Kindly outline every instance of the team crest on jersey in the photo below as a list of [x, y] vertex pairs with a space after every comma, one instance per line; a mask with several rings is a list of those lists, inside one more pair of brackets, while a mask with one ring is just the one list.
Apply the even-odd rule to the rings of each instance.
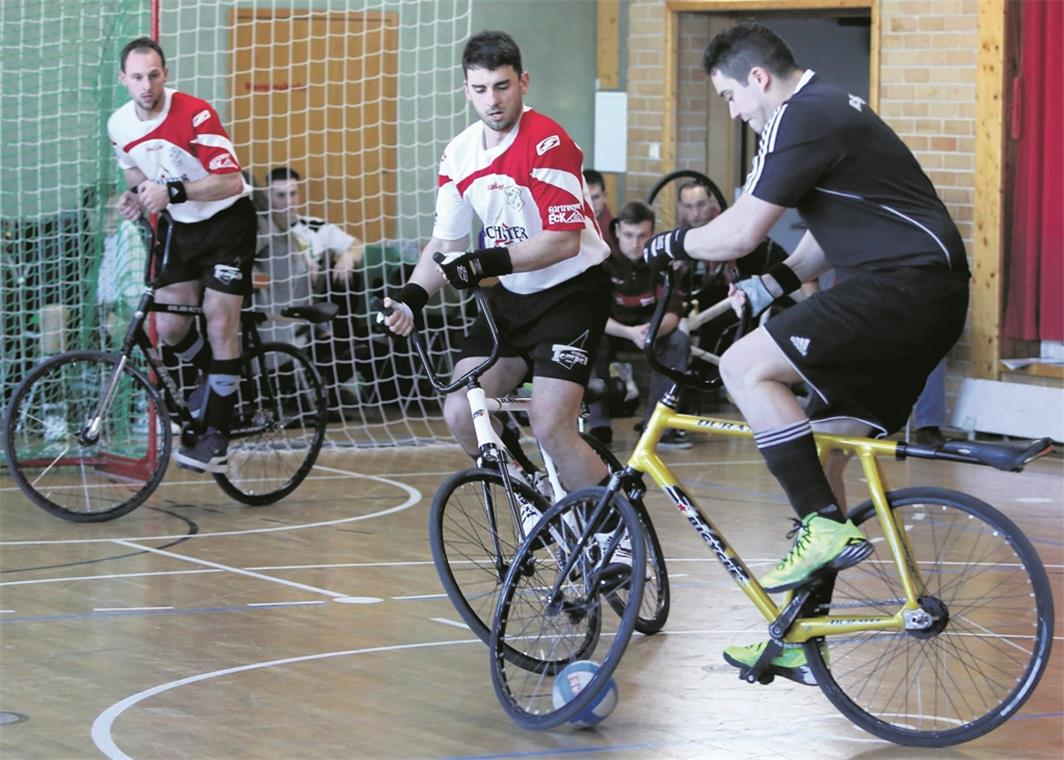
[[548, 207], [548, 224], [559, 224], [580, 223], [584, 222], [583, 207], [581, 203], [554, 205]]
[[237, 169], [238, 168], [232, 157], [227, 152], [214, 157], [208, 164], [208, 169], [214, 171], [225, 168]]
[[588, 338], [588, 332], [584, 331], [571, 345], [563, 344], [552, 344], [552, 361], [568, 369], [572, 369], [575, 365], [587, 365], [589, 362], [589, 355], [587, 350], [583, 346]]
[[215, 264], [213, 274], [214, 278], [227, 286], [233, 282], [243, 280], [242, 273], [238, 267], [221, 264]]
[[538, 156], [541, 156], [550, 150], [560, 145], [560, 139], [558, 135], [552, 135], [539, 142], [536, 146], [536, 152]]
[[194, 116], [192, 122], [192, 127], [197, 127], [210, 118], [210, 111], [205, 109]]
[[521, 195], [520, 190], [517, 186], [509, 186], [504, 191], [507, 205], [516, 210], [523, 209], [524, 201]]

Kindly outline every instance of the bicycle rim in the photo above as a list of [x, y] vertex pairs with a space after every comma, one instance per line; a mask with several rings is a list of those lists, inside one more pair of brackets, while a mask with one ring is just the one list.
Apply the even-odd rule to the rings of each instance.
[[156, 391], [140, 371], [128, 364], [118, 379], [112, 401], [100, 419], [98, 437], [90, 441], [83, 435], [117, 366], [119, 358], [102, 352], [70, 352], [51, 358], [34, 369], [15, 390], [5, 416], [4, 442], [7, 464], [19, 487], [34, 503], [54, 515], [76, 522], [97, 522], [117, 518], [138, 507], [155, 490], [166, 471], [171, 445], [170, 423]]
[[[500, 472], [486, 469], [471, 469], [453, 475], [437, 491], [430, 511], [430, 542], [434, 563], [441, 582], [456, 611], [475, 634], [487, 644], [490, 637], [490, 625], [504, 577], [524, 535], [518, 514], [509, 499]], [[541, 513], [547, 511], [547, 503], [536, 490], [514, 479], [511, 484], [520, 497], [535, 504]]]
[[[607, 687], [630, 639], [639, 607], [627, 605], [619, 618], [602, 615], [602, 597], [620, 591], [637, 596], [642, 595], [643, 573], [631, 573], [631, 567], [642, 567], [645, 562], [645, 541], [631, 540], [632, 565], [619, 568], [613, 560], [617, 543], [624, 534], [638, 537], [639, 520], [633, 507], [625, 499], [612, 499], [596, 519], [595, 510], [604, 488], [592, 488], [575, 492], [552, 507], [521, 546], [506, 577], [494, 617], [490, 644], [493, 687], [505, 711], [522, 727], [540, 730], [552, 728], [574, 718]], [[579, 660], [591, 660], [600, 667], [590, 681], [569, 703], [555, 703], [554, 678], [566, 665]], [[594, 532], [583, 542], [577, 540], [592, 519]]]
[[[898, 525], [902, 528], [925, 588], [921, 596], [942, 620], [927, 631], [893, 633], [873, 632], [826, 638], [829, 667], [814, 642], [806, 643], [806, 653], [820, 687], [837, 708], [863, 729], [895, 743], [922, 746], [944, 746], [970, 741], [988, 732], [1014, 714], [1033, 691], [1045, 667], [1052, 642], [1053, 610], [1051, 591], [1043, 565], [1030, 542], [1009, 519], [977, 498], [944, 489], [910, 488], [886, 495]], [[831, 607], [835, 614], [894, 613], [903, 600], [896, 570], [869, 501], [854, 510], [853, 518], [877, 547], [871, 558], [837, 576]]]
[[308, 475], [323, 444], [327, 423], [325, 394], [318, 373], [300, 351], [286, 344], [267, 343], [245, 358], [241, 382], [232, 418], [227, 471], [213, 476], [226, 493], [241, 502], [253, 506], [272, 504], [292, 492]]

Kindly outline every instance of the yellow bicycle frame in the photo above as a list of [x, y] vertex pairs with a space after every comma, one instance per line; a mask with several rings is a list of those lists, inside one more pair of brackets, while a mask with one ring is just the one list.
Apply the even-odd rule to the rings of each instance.
[[[896, 567], [905, 598], [901, 608], [893, 615], [831, 615], [796, 619], [784, 638], [788, 642], [803, 642], [816, 637], [868, 631], [901, 631], [905, 630], [904, 613], [921, 608], [917, 599], [924, 589], [905, 534], [897, 525], [889, 508], [877, 459], [881, 456], [895, 456], [897, 444], [891, 441], [827, 434], [814, 434], [821, 454], [834, 450], [856, 455], [859, 459], [886, 542]], [[669, 428], [729, 437], [752, 438], [752, 430], [744, 422], [679, 413], [659, 401], [627, 463], [629, 468], [648, 475], [669, 497], [700, 535], [743, 591], [770, 624], [777, 619], [783, 607], [776, 605], [722, 534], [705, 515], [655, 450], [662, 435]], [[783, 605], [790, 601], [794, 593], [788, 592]]]

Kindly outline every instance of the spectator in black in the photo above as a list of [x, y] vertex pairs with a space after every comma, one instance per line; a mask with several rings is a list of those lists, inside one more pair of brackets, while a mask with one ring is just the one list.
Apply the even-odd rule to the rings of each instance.
[[[619, 247], [604, 264], [610, 276], [611, 288], [610, 313], [602, 343], [596, 356], [594, 374], [602, 380], [609, 379], [609, 367], [618, 348], [625, 347], [642, 350], [651, 317], [660, 298], [664, 297], [663, 286], [643, 258], [643, 248], [654, 232], [655, 214], [646, 203], [631, 201], [623, 207], [613, 223]], [[677, 290], [670, 299], [655, 346], [658, 355], [667, 366], [686, 369], [690, 360], [689, 335], [678, 329], [683, 301]], [[607, 444], [613, 440], [607, 401], [601, 400], [590, 404], [590, 434]], [[643, 422], [648, 419], [658, 401], [670, 387], [672, 380], [653, 372]], [[683, 431], [672, 430], [665, 432], [660, 445], [675, 448], [686, 448], [690, 446]]]

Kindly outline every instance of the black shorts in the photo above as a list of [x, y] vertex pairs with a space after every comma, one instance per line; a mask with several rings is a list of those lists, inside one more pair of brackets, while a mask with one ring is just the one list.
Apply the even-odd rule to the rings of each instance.
[[[544, 291], [526, 295], [514, 293], [497, 284], [489, 293], [489, 302], [500, 333], [500, 357], [522, 357], [531, 368], [534, 377], [547, 377], [568, 380], [585, 387], [604, 331], [610, 307], [610, 282], [602, 266], [594, 266], [577, 276]], [[458, 359], [489, 356], [492, 348], [492, 340], [483, 316], [478, 315], [463, 342]]]
[[241, 198], [232, 205], [204, 221], [192, 223], [171, 222], [174, 226], [167, 266], [158, 283], [160, 287], [180, 282], [202, 280], [205, 287], [220, 292], [237, 295], [248, 295], [251, 291], [251, 272], [256, 250], [257, 220], [253, 204], [248, 198]]
[[812, 400], [808, 413], [811, 420], [850, 418], [869, 423], [883, 434], [891, 434], [903, 426], [931, 371], [959, 338], [966, 318], [968, 302], [968, 274], [911, 268], [884, 272], [857, 273], [779, 314], [765, 323], [768, 332], [810, 387]]

